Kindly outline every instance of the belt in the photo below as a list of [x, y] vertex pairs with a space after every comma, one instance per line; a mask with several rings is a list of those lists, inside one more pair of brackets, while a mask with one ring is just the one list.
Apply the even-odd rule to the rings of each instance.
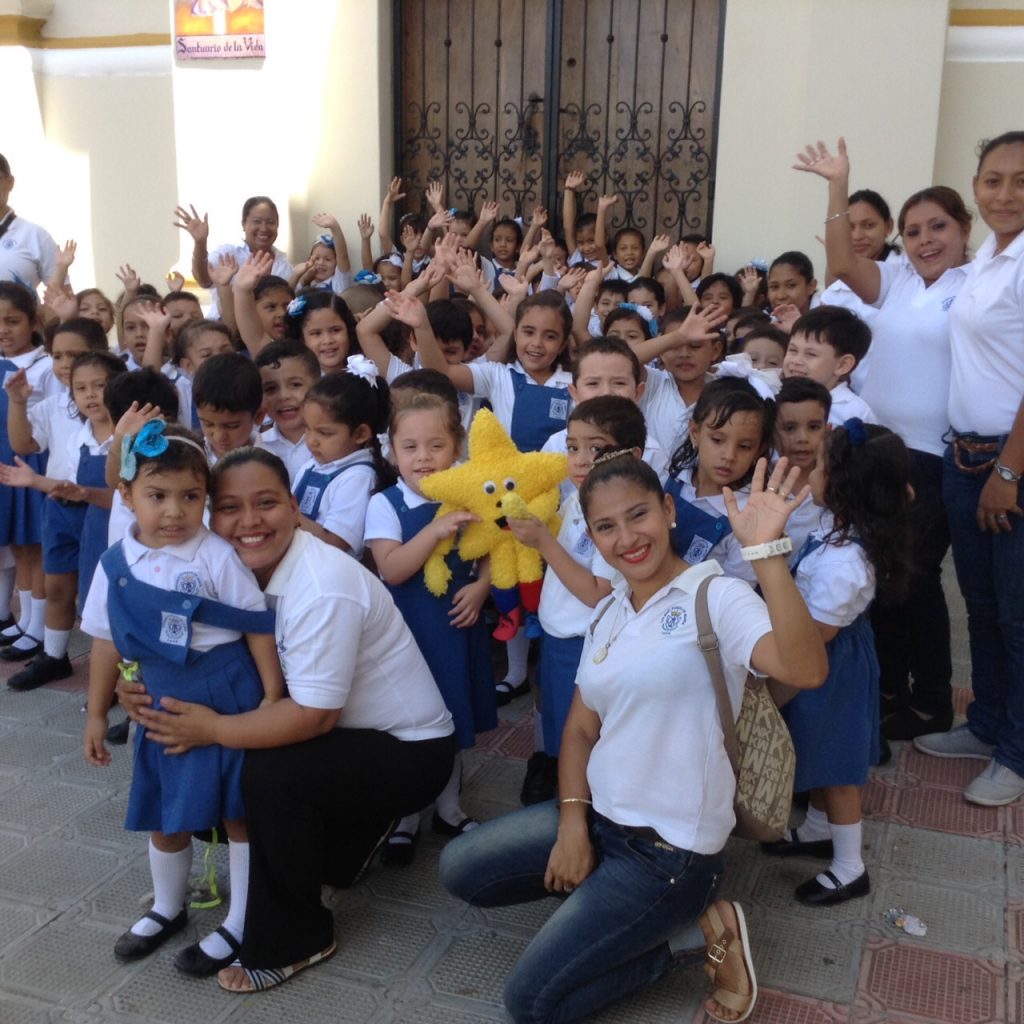
[[[1002, 438], [997, 436], [982, 436], [974, 434], [960, 434], [951, 429], [950, 438], [956, 468], [965, 474], [977, 475], [991, 470], [997, 461], [1002, 447]], [[980, 463], [969, 465], [965, 464], [964, 456], [974, 457], [979, 456], [991, 456]]]

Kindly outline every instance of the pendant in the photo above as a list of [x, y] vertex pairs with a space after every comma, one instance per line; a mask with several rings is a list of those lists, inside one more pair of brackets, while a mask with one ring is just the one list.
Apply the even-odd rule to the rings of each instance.
[[593, 654], [592, 659], [593, 663], [598, 664], [602, 663], [606, 658], [608, 654], [609, 645], [606, 643]]

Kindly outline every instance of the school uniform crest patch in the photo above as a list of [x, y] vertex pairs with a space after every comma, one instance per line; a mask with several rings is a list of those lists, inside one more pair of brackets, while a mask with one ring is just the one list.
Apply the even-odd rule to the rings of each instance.
[[175, 613], [161, 612], [161, 619], [160, 642], [175, 646], [188, 646], [188, 620], [185, 616]]
[[199, 574], [193, 570], [187, 570], [177, 575], [174, 582], [174, 588], [177, 592], [192, 595], [197, 595], [201, 593], [201, 580]]
[[672, 606], [663, 616], [661, 622], [661, 630], [663, 634], [667, 635], [672, 633], [680, 626], [686, 623], [687, 617], [685, 609], [679, 606]]

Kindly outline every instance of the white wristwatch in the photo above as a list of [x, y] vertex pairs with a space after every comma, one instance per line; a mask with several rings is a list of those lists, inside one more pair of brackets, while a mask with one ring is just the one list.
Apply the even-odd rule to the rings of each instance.
[[745, 561], [754, 561], [782, 555], [787, 555], [793, 551], [793, 544], [790, 536], [784, 535], [778, 539], [750, 546], [740, 548], [742, 557]]
[[1022, 479], [1022, 474], [1014, 471], [1008, 467], [996, 461], [994, 468], [996, 473], [1005, 481], [1011, 483], [1017, 483]]

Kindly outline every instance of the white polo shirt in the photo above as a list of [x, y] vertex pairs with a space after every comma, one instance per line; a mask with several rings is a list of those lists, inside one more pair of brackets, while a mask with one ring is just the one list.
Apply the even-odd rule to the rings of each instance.
[[285, 463], [292, 486], [297, 482], [299, 472], [305, 464], [309, 462], [312, 457], [306, 444], [304, 435], [296, 442], [289, 441], [278, 429], [275, 424], [260, 433], [259, 446], [264, 448], [276, 455]]
[[56, 480], [74, 480], [78, 462], [77, 449], [72, 455], [71, 442], [81, 428], [83, 421], [67, 389], [62, 389], [62, 393], [53, 395], [28, 408], [27, 415], [32, 431], [32, 437], [40, 451], [49, 451], [45, 475]]
[[879, 422], [873, 411], [866, 401], [852, 391], [849, 385], [845, 382], [839, 382], [830, 392], [832, 402], [828, 422], [833, 426], [842, 426], [846, 420], [855, 417], [867, 424], [875, 424]]
[[[239, 267], [252, 258], [252, 251], [244, 240], [241, 244], [233, 243], [227, 243], [219, 246], [209, 254], [209, 261], [212, 265], [216, 266], [221, 258], [226, 255], [234, 256]], [[289, 282], [294, 269], [286, 255], [275, 247], [273, 250], [274, 260], [270, 273]], [[219, 302], [216, 288], [210, 288], [211, 302], [206, 315], [208, 319], [220, 319]]]
[[989, 235], [968, 267], [967, 278], [950, 312], [952, 367], [949, 403], [949, 421], [957, 432], [989, 436], [1009, 434], [1024, 394], [1024, 236], [1024, 231], [999, 254], [995, 255], [995, 236]]
[[[31, 389], [28, 399], [28, 410], [30, 411], [45, 399], [62, 393], [67, 394], [67, 390], [53, 374], [51, 358], [41, 346], [16, 356], [4, 357], [14, 363], [17, 368], [24, 370]], [[2, 386], [9, 375], [13, 375], [16, 371], [0, 372], [0, 386]]]
[[910, 448], [941, 456], [945, 447], [942, 438], [949, 426], [948, 410], [951, 364], [949, 321], [951, 309], [967, 277], [967, 267], [951, 268], [928, 287], [909, 262], [878, 264], [881, 277], [881, 289], [875, 305], [877, 312], [873, 320], [869, 368], [859, 392], [880, 422], [898, 434]]
[[680, 394], [675, 378], [666, 370], [647, 365], [646, 370], [646, 383], [644, 392], [637, 403], [644, 414], [649, 431], [664, 445], [670, 459], [686, 438], [695, 403], [687, 405]]
[[[466, 364], [472, 373], [475, 396], [490, 401], [493, 412], [506, 431], [511, 431], [515, 394], [512, 373], [517, 372], [524, 376], [527, 387], [567, 388], [573, 382], [570, 371], [556, 368], [550, 378], [541, 386], [524, 370], [518, 359], [513, 365], [482, 359]], [[564, 414], [566, 418], [571, 410], [571, 403], [567, 399]], [[561, 410], [551, 409], [551, 418], [558, 418]], [[553, 403], [562, 400], [552, 399]]]
[[[753, 586], [758, 582], [752, 563], [742, 559], [741, 544], [731, 532], [716, 543], [700, 561], [710, 559], [717, 562], [727, 576], [743, 580]], [[694, 468], [683, 470], [679, 477], [681, 498], [706, 513], [718, 517], [727, 517], [727, 511], [722, 494], [698, 497], [692, 479], [696, 472]], [[738, 507], [744, 508], [750, 494], [749, 485], [739, 489], [734, 489]], [[695, 551], [679, 551], [680, 556], [685, 559], [694, 558], [702, 552]]]
[[35, 294], [40, 284], [53, 278], [56, 267], [57, 247], [55, 241], [45, 229], [16, 215], [12, 211], [8, 216], [10, 220], [9, 227], [0, 239], [0, 280], [11, 281], [23, 285]]
[[275, 610], [277, 647], [291, 700], [307, 708], [344, 709], [336, 727], [373, 729], [387, 732], [401, 740], [423, 740], [451, 735], [453, 722], [418, 646], [383, 584], [354, 559], [304, 532], [296, 531], [291, 545], [272, 575], [265, 592], [269, 605]]
[[[135, 530], [131, 529], [124, 535], [123, 550], [132, 577], [163, 590], [207, 597], [234, 608], [260, 611], [268, 606], [251, 571], [244, 566], [231, 545], [203, 526], [194, 537], [184, 543], [151, 549], [138, 541]], [[112, 640], [107, 605], [109, 581], [101, 561], [97, 566], [83, 610], [81, 627], [84, 632], [98, 639]], [[202, 652], [241, 638], [241, 632], [193, 622], [191, 649]]]
[[366, 509], [372, 492], [378, 483], [372, 455], [368, 450], [360, 449], [344, 457], [321, 465], [311, 458], [302, 466], [296, 476], [292, 491], [296, 491], [306, 470], [311, 467], [319, 473], [328, 474], [338, 469], [344, 470], [324, 488], [316, 518], [317, 523], [346, 542], [353, 557], [360, 558], [363, 552]]
[[[550, 565], [545, 570], [538, 614], [540, 622], [546, 633], [557, 638], [569, 638], [583, 636], [593, 615], [593, 609], [578, 599], [564, 584]], [[578, 564], [589, 570], [595, 576], [613, 581], [618, 575], [601, 556], [589, 535], [576, 489], [561, 508], [562, 521], [557, 538], [558, 542]]]
[[[601, 730], [586, 769], [595, 810], [621, 825], [652, 828], [672, 845], [707, 855], [722, 849], [735, 823], [733, 808], [735, 777], [726, 753], [712, 681], [697, 642], [695, 596], [702, 578], [722, 573], [714, 561], [688, 568], [649, 599], [640, 612], [633, 611], [625, 582], [616, 587], [611, 603], [587, 633], [576, 680], [583, 703], [601, 717]], [[712, 583], [708, 595], [710, 617], [718, 638], [734, 715], [738, 713], [754, 647], [772, 628], [765, 603], [744, 582], [723, 578]], [[608, 644], [605, 659], [595, 663], [593, 655]]]
[[[867, 609], [875, 595], [875, 573], [866, 553], [860, 544], [851, 541], [841, 544], [825, 543], [807, 555], [796, 569], [795, 582], [813, 618], [823, 624], [840, 628], [850, 625]], [[819, 529], [814, 535], [819, 537], [824, 535]]]

